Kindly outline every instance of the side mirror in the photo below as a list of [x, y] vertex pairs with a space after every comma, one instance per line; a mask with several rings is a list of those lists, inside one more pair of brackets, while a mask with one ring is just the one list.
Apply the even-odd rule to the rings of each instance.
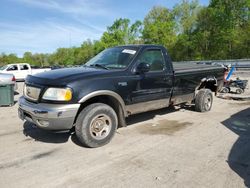
[[136, 73], [141, 73], [139, 74], [149, 72], [150, 68], [150, 65], [147, 63], [143, 62], [139, 64], [136, 69]]

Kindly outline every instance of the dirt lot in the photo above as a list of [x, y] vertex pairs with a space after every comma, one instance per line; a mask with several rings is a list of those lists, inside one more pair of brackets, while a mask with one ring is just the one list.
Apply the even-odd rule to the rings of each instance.
[[[192, 107], [177, 108], [170, 110], [165, 109], [138, 115], [128, 119], [129, 126], [118, 130], [111, 143], [103, 147], [95, 149], [84, 148], [79, 145], [74, 134], [67, 133], [53, 133], [40, 130], [28, 123], [23, 123], [17, 116], [17, 104], [13, 107], [0, 107], [0, 187], [71, 187], [200, 187], [243, 187], [250, 186], [250, 101], [239, 101], [219, 99], [215, 97], [212, 111], [208, 113], [198, 113], [193, 111]], [[20, 94], [22, 83], [19, 83]], [[242, 75], [246, 77], [249, 73]]]

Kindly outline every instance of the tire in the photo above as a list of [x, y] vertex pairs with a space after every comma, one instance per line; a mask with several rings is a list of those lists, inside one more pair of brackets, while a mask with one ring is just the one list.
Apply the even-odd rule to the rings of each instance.
[[230, 89], [226, 87], [224, 87], [221, 89], [221, 93], [229, 93], [230, 91]]
[[114, 135], [118, 125], [118, 120], [117, 115], [113, 109], [109, 106], [105, 104], [101, 103], [94, 103], [84, 108], [80, 113], [76, 121], [75, 131], [78, 139], [81, 143], [82, 144], [87, 147], [94, 148], [102, 146], [110, 142]]
[[237, 88], [239, 89], [236, 89], [236, 93], [238, 94], [242, 94], [244, 92], [241, 88]]
[[197, 94], [195, 98], [195, 110], [198, 112], [205, 112], [210, 111], [212, 106], [213, 100], [213, 95], [211, 91], [212, 90], [206, 89], [201, 89]]

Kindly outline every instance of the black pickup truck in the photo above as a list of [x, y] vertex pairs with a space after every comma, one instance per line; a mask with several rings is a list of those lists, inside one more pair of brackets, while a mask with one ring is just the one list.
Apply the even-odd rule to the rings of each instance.
[[190, 64], [172, 64], [169, 55], [164, 47], [156, 45], [128, 45], [126, 46], [120, 46], [104, 50], [81, 67], [54, 70], [27, 77], [24, 86], [24, 96], [19, 99], [19, 116], [22, 120], [26, 120], [35, 124], [40, 128], [54, 130], [68, 130], [75, 128], [76, 135], [81, 143], [88, 147], [98, 147], [107, 144], [112, 138], [118, 127], [126, 126], [126, 119], [129, 115], [185, 103], [194, 103], [196, 111], [203, 112], [209, 111], [212, 106], [213, 96], [212, 92], [216, 92], [221, 88], [223, 83], [224, 69], [218, 66]]

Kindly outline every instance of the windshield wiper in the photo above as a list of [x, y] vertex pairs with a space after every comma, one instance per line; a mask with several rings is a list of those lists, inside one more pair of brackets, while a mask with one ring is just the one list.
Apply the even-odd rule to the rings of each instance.
[[89, 66], [91, 66], [99, 67], [107, 70], [110, 69], [105, 66], [106, 65], [99, 64], [92, 64]]

